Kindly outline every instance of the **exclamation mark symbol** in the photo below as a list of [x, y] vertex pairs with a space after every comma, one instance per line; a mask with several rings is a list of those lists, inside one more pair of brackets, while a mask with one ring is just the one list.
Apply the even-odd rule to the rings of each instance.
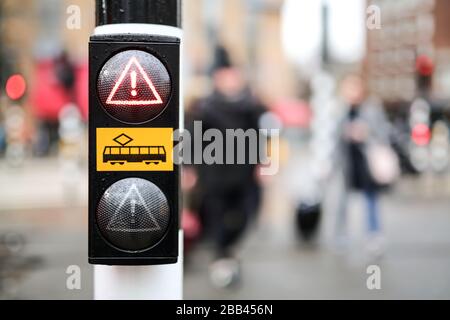
[[136, 85], [136, 79], [137, 75], [136, 71], [132, 71], [130, 75], [131, 77], [131, 85], [132, 89], [131, 94], [134, 98], [135, 97], [137, 96]]
[[131, 224], [135, 224], [136, 223], [135, 214], [136, 204], [136, 200], [132, 199], [130, 202], [131, 208]]

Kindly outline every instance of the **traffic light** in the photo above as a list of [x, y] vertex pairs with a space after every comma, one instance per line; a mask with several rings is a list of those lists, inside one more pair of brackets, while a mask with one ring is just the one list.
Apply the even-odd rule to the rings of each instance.
[[[105, 7], [97, 8], [97, 21], [99, 25], [90, 40], [89, 53], [90, 100], [89, 125], [89, 262], [93, 264], [116, 265], [147, 265], [176, 263], [178, 258], [179, 207], [179, 168], [173, 158], [173, 132], [179, 128], [180, 110], [180, 50], [179, 21], [177, 12], [164, 9], [164, 14], [157, 14], [161, 7], [154, 8], [151, 4], [159, 1], [140, 1], [100, 1]], [[179, 10], [179, 1], [165, 1], [170, 8]], [[155, 16], [162, 25], [145, 24]], [[133, 22], [133, 24], [122, 24], [122, 22]], [[126, 16], [127, 21], [119, 20]], [[148, 14], [142, 14], [146, 9]], [[126, 5], [118, 6], [122, 2]]]

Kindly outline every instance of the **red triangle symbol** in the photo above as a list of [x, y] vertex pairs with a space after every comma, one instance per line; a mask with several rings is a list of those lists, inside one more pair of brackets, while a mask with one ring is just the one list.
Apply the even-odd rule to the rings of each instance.
[[[124, 70], [112, 90], [105, 104], [118, 105], [141, 106], [162, 104], [163, 102], [153, 83], [141, 65], [135, 57], [132, 57], [127, 64]], [[145, 85], [140, 85], [140, 92], [139, 93], [135, 90], [138, 76], [139, 78], [139, 83], [142, 84], [142, 79]], [[128, 77], [132, 80], [127, 83], [123, 81]], [[132, 67], [137, 70], [135, 71], [129, 72]], [[120, 96], [123, 98], [119, 99], [115, 96]], [[133, 99], [136, 95], [139, 99]], [[140, 99], [139, 97], [145, 97]]]

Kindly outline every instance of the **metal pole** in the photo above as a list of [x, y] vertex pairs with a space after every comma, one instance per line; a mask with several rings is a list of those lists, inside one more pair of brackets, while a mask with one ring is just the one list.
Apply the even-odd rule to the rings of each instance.
[[138, 23], [163, 25], [181, 28], [181, 0], [96, 0], [96, 25], [99, 26], [107, 24]]
[[[94, 266], [94, 299], [99, 300], [178, 300], [182, 299], [183, 285], [183, 233], [180, 229], [179, 236], [179, 254], [178, 263], [172, 265], [142, 266]], [[158, 36], [175, 36], [182, 37], [181, 24], [181, 0], [96, 0], [96, 27], [95, 34], [116, 33], [147, 33]]]
[[322, 60], [323, 68], [327, 68], [330, 62], [329, 41], [329, 15], [330, 17], [329, 10], [329, 6], [327, 2], [328, 1], [323, 1], [322, 4], [321, 16], [322, 22], [322, 30], [323, 28], [322, 35]]

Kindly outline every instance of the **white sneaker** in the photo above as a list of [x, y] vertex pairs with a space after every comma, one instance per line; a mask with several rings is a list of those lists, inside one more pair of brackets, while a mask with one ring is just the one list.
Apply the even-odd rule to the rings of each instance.
[[226, 288], [230, 286], [238, 281], [240, 276], [240, 266], [239, 262], [235, 259], [229, 258], [223, 258], [225, 259], [220, 259], [216, 261], [210, 266], [209, 271], [209, 275], [211, 283], [216, 287], [221, 288]]
[[384, 235], [379, 233], [377, 233], [369, 235], [366, 241], [365, 249], [367, 253], [371, 258], [375, 258], [376, 259], [381, 257], [384, 253], [386, 249], [386, 239]]

